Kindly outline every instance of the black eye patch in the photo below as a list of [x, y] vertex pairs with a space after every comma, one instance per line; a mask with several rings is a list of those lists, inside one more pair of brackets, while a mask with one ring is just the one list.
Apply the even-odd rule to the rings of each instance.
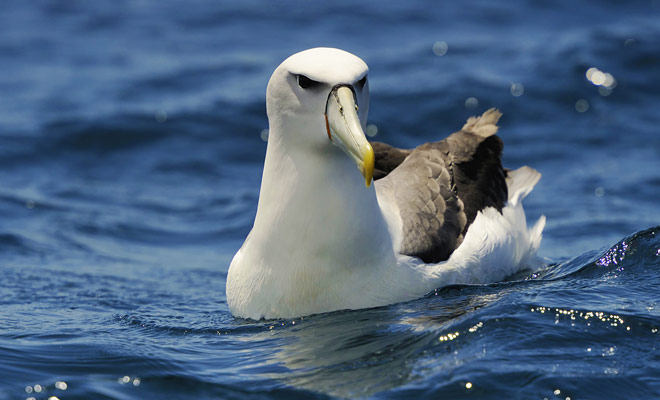
[[297, 75], [297, 78], [299, 86], [304, 89], [312, 88], [320, 86], [323, 83], [316, 81], [315, 81], [303, 75]]
[[365, 75], [363, 78], [356, 82], [357, 86], [359, 86], [361, 89], [366, 84], [367, 80], [367, 76]]

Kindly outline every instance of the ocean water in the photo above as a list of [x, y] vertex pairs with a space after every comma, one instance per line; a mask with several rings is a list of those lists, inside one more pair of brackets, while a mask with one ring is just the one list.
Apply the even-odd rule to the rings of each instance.
[[[118, 0], [112, 2], [7, 0], [0, 15], [0, 376], [0, 399], [152, 399], [373, 397], [377, 398], [660, 399], [660, 13], [659, 1], [576, 1], [362, 2], [337, 1], [322, 5], [297, 1], [191, 2]], [[228, 311], [224, 289], [229, 263], [250, 229], [255, 214], [266, 143], [265, 87], [271, 72], [289, 54], [315, 46], [341, 47], [360, 56], [370, 65], [371, 103], [369, 121], [378, 131], [375, 139], [408, 147], [442, 138], [460, 127], [466, 118], [495, 106], [504, 112], [500, 130], [506, 167], [534, 166], [544, 177], [525, 203], [529, 221], [545, 214], [548, 221], [540, 251], [548, 266], [492, 285], [443, 287], [418, 300], [374, 309], [336, 312], [289, 320], [253, 321], [234, 318]]]

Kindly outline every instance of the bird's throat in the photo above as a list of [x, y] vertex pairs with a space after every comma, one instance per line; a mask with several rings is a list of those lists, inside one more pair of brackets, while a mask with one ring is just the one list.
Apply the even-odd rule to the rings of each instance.
[[293, 154], [285, 149], [281, 141], [274, 140], [269, 142], [266, 158], [257, 214], [249, 245], [256, 245], [260, 248], [250, 251], [266, 251], [270, 262], [280, 268], [284, 265], [300, 268], [310, 268], [306, 263], [314, 263], [316, 268], [353, 268], [385, 262], [384, 258], [395, 258], [386, 223], [379, 207], [374, 188], [366, 188], [361, 176], [349, 158], [329, 144], [329, 149], [326, 153], [313, 152]]

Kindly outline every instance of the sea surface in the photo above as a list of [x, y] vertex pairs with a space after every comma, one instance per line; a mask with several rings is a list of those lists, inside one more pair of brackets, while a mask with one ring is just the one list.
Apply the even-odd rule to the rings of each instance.
[[[469, 1], [465, 2], [383, 1], [198, 1], [126, 0], [106, 1], [6, 0], [0, 18], [0, 399], [251, 399], [266, 398], [629, 399], [660, 399], [660, 1]], [[443, 287], [416, 301], [366, 310], [344, 311], [287, 320], [253, 321], [234, 318], [227, 308], [225, 285], [229, 263], [251, 228], [256, 209], [268, 127], [265, 109], [265, 88], [271, 72], [290, 54], [315, 46], [341, 47], [362, 57], [370, 66], [371, 103], [369, 121], [375, 139], [407, 147], [442, 138], [461, 127], [467, 117], [497, 106], [504, 113], [500, 128], [506, 167], [533, 166], [544, 176], [525, 204], [529, 221], [545, 214], [548, 220], [540, 252], [548, 264], [539, 271], [524, 273], [500, 284]]]

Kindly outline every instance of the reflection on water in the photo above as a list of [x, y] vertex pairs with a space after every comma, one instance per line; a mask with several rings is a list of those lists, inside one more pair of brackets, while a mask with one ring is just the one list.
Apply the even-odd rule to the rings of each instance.
[[[253, 339], [262, 340], [269, 337], [277, 341], [278, 347], [269, 362], [281, 364], [287, 368], [286, 372], [271, 374], [267, 376], [298, 388], [344, 397], [368, 396], [374, 393], [396, 387], [418, 379], [425, 374], [423, 364], [455, 364], [454, 348], [442, 342], [450, 341], [462, 334], [464, 342], [470, 341], [468, 335], [477, 333], [484, 323], [466, 324], [462, 317], [475, 310], [496, 302], [500, 296], [495, 293], [466, 297], [450, 289], [434, 293], [414, 304], [319, 315], [271, 324], [269, 333], [264, 333]], [[424, 312], [420, 312], [420, 302], [424, 305]], [[420, 366], [419, 359], [426, 359]]]

